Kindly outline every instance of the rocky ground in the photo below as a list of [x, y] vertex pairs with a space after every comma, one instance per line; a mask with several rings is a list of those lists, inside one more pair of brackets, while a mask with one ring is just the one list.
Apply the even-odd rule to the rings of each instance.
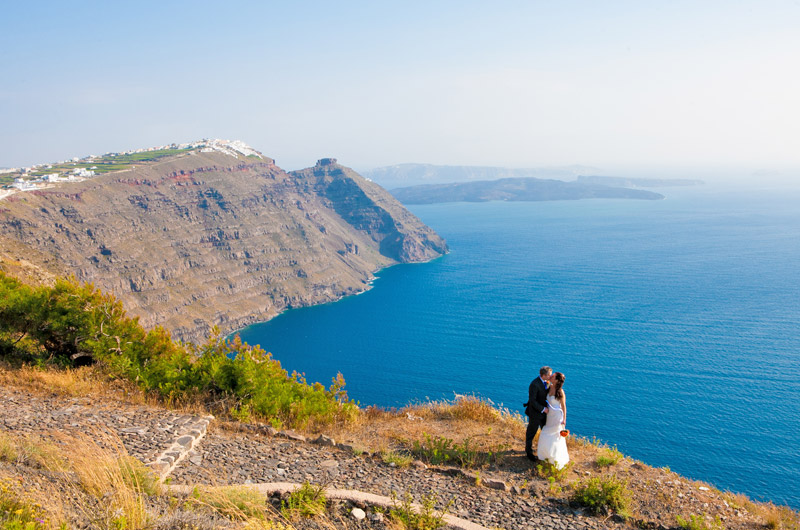
[[[117, 439], [131, 455], [150, 465], [167, 478], [170, 485], [248, 485], [308, 482], [344, 493], [330, 504], [329, 522], [339, 520], [338, 528], [384, 528], [383, 509], [368, 500], [369, 495], [395, 498], [397, 504], [409, 493], [416, 501], [433, 494], [438, 508], [446, 508], [451, 516], [477, 526], [510, 529], [622, 528], [633, 525], [652, 528], [676, 528], [675, 514], [697, 514], [712, 528], [763, 528], [767, 521], [746, 506], [741, 497], [719, 492], [706, 485], [683, 478], [664, 469], [657, 469], [626, 459], [615, 465], [614, 473], [628, 482], [634, 494], [634, 519], [624, 522], [617, 518], [593, 515], [568, 503], [570, 482], [601, 473], [596, 464], [577, 455], [567, 481], [552, 485], [536, 475], [522, 452], [510, 450], [499, 461], [477, 471], [427, 465], [417, 460], [401, 466], [379, 453], [370, 453], [325, 436], [305, 436], [290, 432], [278, 432], [268, 427], [212, 421], [207, 432], [196, 427], [203, 418], [199, 415], [177, 413], [166, 409], [88, 397], [68, 397], [6, 387], [0, 388], [0, 433], [59, 437], [59, 433], [77, 432], [94, 436], [101, 440]], [[359, 521], [353, 518], [352, 508], [363, 509], [365, 517]], [[282, 499], [279, 489], [271, 494], [277, 507]], [[158, 467], [165, 457], [171, 465]]]
[[[286, 482], [324, 484], [332, 488], [362, 491], [400, 499], [410, 492], [418, 501], [421, 495], [435, 494], [438, 508], [447, 508], [453, 515], [492, 528], [520, 529], [535, 528], [596, 528], [617, 526], [572, 508], [555, 499], [543, 496], [541, 490], [524, 484], [525, 480], [508, 472], [482, 476], [479, 480], [471, 479], [452, 468], [429, 467], [418, 461], [404, 467], [385, 462], [381, 456], [367, 453], [356, 454], [351, 450], [328, 445], [332, 440], [323, 438], [321, 443], [311, 443], [284, 437], [230, 432], [218, 429], [206, 437], [203, 442], [173, 474], [173, 483], [190, 484], [244, 484]], [[512, 486], [499, 477], [519, 483]]]

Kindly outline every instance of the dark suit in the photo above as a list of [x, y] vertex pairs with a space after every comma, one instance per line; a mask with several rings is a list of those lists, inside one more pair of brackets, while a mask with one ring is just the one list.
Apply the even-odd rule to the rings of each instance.
[[538, 430], [546, 425], [547, 414], [542, 412], [547, 406], [547, 400], [548, 390], [541, 378], [542, 377], [538, 377], [531, 382], [529, 389], [529, 398], [526, 407], [526, 412], [529, 417], [529, 421], [526, 432], [525, 448], [526, 454], [530, 459], [534, 457], [532, 442]]

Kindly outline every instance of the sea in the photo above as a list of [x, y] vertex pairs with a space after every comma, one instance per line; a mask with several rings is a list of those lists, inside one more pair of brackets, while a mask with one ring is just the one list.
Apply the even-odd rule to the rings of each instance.
[[349, 397], [365, 405], [396, 406], [473, 394], [520, 414], [529, 384], [543, 364], [565, 373], [569, 430], [577, 435], [598, 440], [652, 466], [662, 466], [720, 488], [800, 509], [800, 190], [764, 187], [740, 188], [708, 185], [693, 187], [656, 189], [667, 197], [660, 201], [620, 200], [460, 203], [411, 206], [412, 211], [447, 240], [451, 253], [427, 263], [392, 266], [379, 272], [370, 291], [329, 304], [288, 311], [270, 321], [239, 331], [243, 339], [272, 353], [285, 368], [327, 385], [339, 371], [344, 375]]

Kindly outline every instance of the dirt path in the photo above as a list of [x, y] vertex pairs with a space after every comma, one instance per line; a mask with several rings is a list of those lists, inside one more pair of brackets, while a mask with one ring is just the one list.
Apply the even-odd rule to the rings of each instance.
[[506, 469], [482, 470], [479, 475], [467, 474], [453, 468], [430, 468], [419, 462], [403, 468], [385, 463], [380, 456], [357, 452], [346, 446], [331, 445], [332, 440], [313, 443], [291, 433], [234, 432], [216, 427], [211, 417], [179, 414], [165, 409], [127, 404], [122, 402], [104, 403], [85, 397], [40, 396], [9, 388], [1, 388], [0, 396], [0, 430], [21, 434], [48, 435], [61, 432], [97, 433], [98, 438], [109, 435], [116, 436], [129, 453], [152, 467], [173, 484], [251, 485], [268, 491], [281, 483], [321, 483], [341, 498], [354, 497], [369, 505], [370, 499], [402, 497], [409, 493], [418, 501], [425, 495], [435, 494], [438, 508], [447, 506], [452, 517], [451, 526], [465, 528], [486, 527], [512, 529], [586, 529], [622, 527], [616, 523], [587, 515], [547, 496], [540, 484], [528, 485], [523, 477], [531, 477], [521, 458], [518, 467], [512, 458]]

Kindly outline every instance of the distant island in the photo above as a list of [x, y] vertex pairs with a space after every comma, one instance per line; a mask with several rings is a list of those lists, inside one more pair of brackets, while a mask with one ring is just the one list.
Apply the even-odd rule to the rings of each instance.
[[696, 179], [664, 179], [642, 178], [636, 178], [609, 176], [578, 176], [577, 181], [581, 183], [590, 184], [599, 184], [615, 186], [641, 188], [664, 187], [674, 187], [703, 185], [704, 181]]
[[615, 198], [653, 200], [665, 199], [663, 195], [655, 192], [581, 181], [565, 181], [531, 178], [505, 178], [496, 180], [420, 185], [389, 190], [396, 199], [405, 204], [427, 204], [449, 202], [523, 201], [573, 200], [595, 198]]
[[487, 166], [458, 166], [410, 163], [404, 163], [361, 171], [362, 175], [374, 181], [387, 189], [406, 187], [424, 184], [437, 184], [459, 182], [495, 180], [509, 178], [521, 178], [530, 177], [568, 181], [576, 179], [580, 175], [598, 174], [599, 168], [577, 165], [530, 168], [514, 168]]

